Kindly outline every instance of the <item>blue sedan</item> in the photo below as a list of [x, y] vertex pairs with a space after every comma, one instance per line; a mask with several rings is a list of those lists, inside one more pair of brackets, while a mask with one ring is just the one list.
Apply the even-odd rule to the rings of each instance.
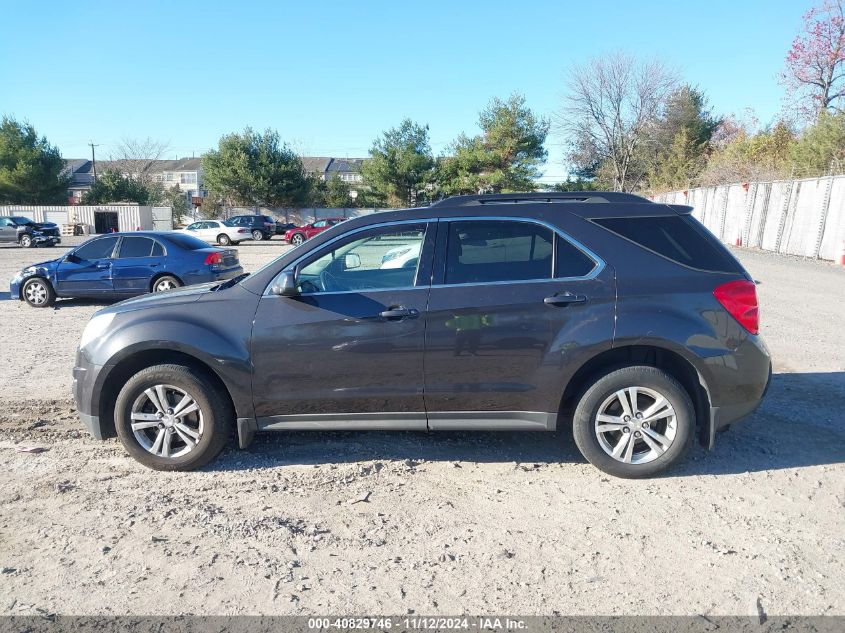
[[171, 232], [134, 232], [110, 234], [93, 238], [59, 258], [30, 266], [19, 272], [12, 280], [10, 286], [10, 294], [34, 307], [48, 307], [58, 297], [80, 297], [104, 299], [129, 297], [152, 292], [159, 292], [182, 286], [230, 279], [244, 273], [235, 250], [212, 247], [194, 236]]

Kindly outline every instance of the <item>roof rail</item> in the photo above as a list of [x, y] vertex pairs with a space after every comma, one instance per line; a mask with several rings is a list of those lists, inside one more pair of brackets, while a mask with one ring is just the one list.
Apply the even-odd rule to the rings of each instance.
[[541, 192], [519, 193], [469, 195], [453, 196], [435, 202], [429, 205], [433, 207], [446, 206], [459, 206], [530, 203], [625, 203], [652, 204], [652, 201], [637, 195], [623, 192]]

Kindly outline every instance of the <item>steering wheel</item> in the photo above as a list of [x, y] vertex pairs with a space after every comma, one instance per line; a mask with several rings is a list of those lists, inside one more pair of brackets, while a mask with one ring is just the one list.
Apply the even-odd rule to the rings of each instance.
[[320, 272], [320, 283], [322, 287], [322, 292], [331, 292], [340, 289], [336, 277], [324, 269], [324, 270]]

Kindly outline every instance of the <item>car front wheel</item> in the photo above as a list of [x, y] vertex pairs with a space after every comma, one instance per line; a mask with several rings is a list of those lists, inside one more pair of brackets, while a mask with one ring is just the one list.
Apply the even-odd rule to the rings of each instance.
[[262, 241], [264, 238], [264, 234], [259, 230], [253, 230], [252, 233], [253, 240], [258, 241]]
[[30, 248], [34, 245], [34, 241], [32, 239], [30, 235], [25, 234], [20, 238], [19, 242], [22, 247], [26, 248]]
[[651, 476], [679, 462], [689, 448], [695, 430], [695, 412], [689, 395], [677, 380], [662, 370], [648, 366], [631, 366], [612, 371], [595, 381], [583, 394], [577, 404], [573, 420], [573, 431], [576, 444], [583, 455], [590, 463], [606, 473], [623, 478], [638, 478]]
[[291, 240], [291, 244], [295, 246], [298, 246], [302, 244], [305, 240], [305, 239], [304, 235], [297, 233], [292, 236]]
[[39, 277], [35, 277], [26, 281], [22, 289], [22, 295], [27, 304], [33, 307], [42, 308], [51, 306], [55, 300], [55, 292], [51, 284], [45, 279]]
[[229, 440], [234, 414], [230, 403], [217, 386], [205, 374], [180, 365], [164, 364], [144, 369], [131, 378], [120, 391], [115, 404], [115, 426], [119, 439], [128, 453], [143, 465], [156, 470], [185, 471], [202, 467], [219, 455]]

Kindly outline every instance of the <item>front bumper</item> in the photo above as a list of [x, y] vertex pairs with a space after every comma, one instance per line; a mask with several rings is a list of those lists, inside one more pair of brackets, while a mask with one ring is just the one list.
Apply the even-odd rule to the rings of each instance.
[[21, 288], [25, 279], [19, 275], [16, 275], [10, 282], [10, 298], [21, 300]]
[[105, 432], [100, 420], [100, 416], [95, 411], [95, 385], [97, 377], [102, 367], [88, 363], [81, 353], [77, 351], [75, 366], [73, 370], [73, 381], [72, 388], [78, 414], [89, 433], [95, 438], [101, 440], [112, 435]]
[[41, 235], [32, 235], [31, 238], [35, 245], [50, 245], [54, 246], [61, 243], [61, 239], [57, 236]]

